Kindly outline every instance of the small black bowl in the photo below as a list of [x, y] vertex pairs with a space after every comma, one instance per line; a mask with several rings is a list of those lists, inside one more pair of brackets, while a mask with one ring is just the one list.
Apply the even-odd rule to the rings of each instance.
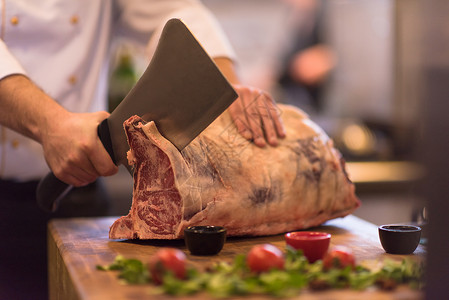
[[226, 239], [226, 234], [227, 230], [223, 227], [219, 226], [213, 226], [208, 225], [204, 226], [193, 226], [187, 227], [184, 231], [184, 238], [186, 245], [192, 255], [214, 255], [219, 253], [222, 249]]
[[383, 225], [379, 227], [379, 236], [382, 246], [387, 253], [394, 254], [409, 254], [413, 253], [416, 249], [419, 243], [421, 235], [421, 228], [417, 226], [411, 225]]

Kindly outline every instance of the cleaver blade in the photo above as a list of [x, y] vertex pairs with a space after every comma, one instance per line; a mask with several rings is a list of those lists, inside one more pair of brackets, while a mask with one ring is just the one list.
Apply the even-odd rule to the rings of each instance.
[[135, 86], [113, 112], [107, 120], [111, 141], [113, 162], [127, 166], [126, 154], [129, 148], [123, 126], [123, 122], [133, 115], [138, 115], [146, 121], [155, 121], [157, 127], [161, 134], [180, 150], [188, 144], [211, 123], [237, 98], [237, 94], [209, 56], [182, 21], [178, 19], [171, 19], [166, 24], [163, 30], [154, 55], [149, 65]]

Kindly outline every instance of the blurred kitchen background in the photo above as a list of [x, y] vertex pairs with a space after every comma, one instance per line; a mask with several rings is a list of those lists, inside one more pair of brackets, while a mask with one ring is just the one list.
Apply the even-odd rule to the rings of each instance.
[[[421, 104], [420, 100], [420, 28], [418, 0], [243, 0], [202, 0], [209, 7], [218, 19], [236, 51], [243, 82], [270, 91], [279, 103], [288, 103], [302, 108], [332, 137], [346, 159], [350, 176], [355, 183], [362, 205], [354, 214], [376, 224], [422, 222], [422, 202], [416, 189], [424, 171], [416, 161], [416, 145], [419, 141]], [[122, 99], [146, 66], [142, 49], [133, 48], [122, 41], [117, 48], [111, 80], [110, 101], [111, 109]], [[132, 179], [123, 167], [117, 175], [106, 179], [106, 184], [115, 202], [111, 212], [118, 215], [126, 214], [130, 208], [132, 189]]]

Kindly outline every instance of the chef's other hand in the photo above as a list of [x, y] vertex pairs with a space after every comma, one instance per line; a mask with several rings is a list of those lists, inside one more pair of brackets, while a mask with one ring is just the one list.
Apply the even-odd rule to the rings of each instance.
[[279, 138], [284, 138], [286, 134], [280, 115], [280, 112], [277, 107], [275, 102], [268, 93], [256, 88], [236, 84], [232, 85], [238, 94], [238, 98], [229, 108], [229, 112], [234, 122], [239, 133], [246, 139], [254, 142], [254, 144], [260, 147], [265, 147], [267, 142], [272, 146], [277, 146], [279, 142]]
[[41, 141], [44, 151], [45, 158], [56, 177], [67, 183], [77, 187], [86, 185], [94, 181], [100, 176], [107, 176], [115, 174], [118, 170], [99, 139], [97, 133], [97, 127], [100, 122], [109, 116], [107, 112], [83, 113], [73, 113], [66, 111], [47, 123], [46, 129]]

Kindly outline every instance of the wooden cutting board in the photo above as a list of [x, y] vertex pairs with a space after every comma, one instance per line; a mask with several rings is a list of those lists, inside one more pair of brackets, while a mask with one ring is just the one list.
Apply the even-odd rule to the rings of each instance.
[[[173, 297], [161, 295], [155, 296], [151, 294], [152, 285], [133, 286], [120, 284], [116, 272], [105, 272], [96, 270], [96, 265], [109, 265], [119, 253], [127, 258], [136, 258], [145, 262], [160, 247], [175, 247], [185, 251], [190, 264], [200, 269], [209, 266], [215, 261], [232, 261], [237, 254], [247, 253], [252, 246], [261, 243], [271, 243], [284, 250], [285, 246], [283, 235], [264, 237], [240, 238], [228, 238], [223, 250], [217, 255], [209, 257], [192, 256], [185, 247], [183, 240], [167, 241], [142, 241], [110, 240], [108, 236], [109, 228], [116, 219], [114, 216], [109, 218], [83, 218], [54, 220], [49, 223], [48, 233], [49, 259], [50, 299], [61, 299], [65, 300], [76, 299], [121, 299], [214, 299], [207, 294], [195, 295], [191, 297]], [[329, 221], [313, 230], [331, 233], [331, 245], [345, 245], [351, 247], [355, 254], [357, 261], [375, 265], [386, 259], [401, 260], [405, 257], [419, 260], [424, 258], [425, 250], [423, 246], [419, 246], [413, 255], [394, 255], [386, 254], [380, 245], [377, 226], [354, 216], [348, 216]], [[320, 299], [324, 300], [335, 299], [423, 299], [422, 293], [404, 286], [400, 286], [392, 292], [380, 291], [376, 289], [357, 291], [347, 289], [318, 292], [304, 291], [294, 299]], [[232, 299], [262, 299], [258, 297], [241, 297]], [[277, 299], [270, 297], [262, 297], [268, 299]]]

